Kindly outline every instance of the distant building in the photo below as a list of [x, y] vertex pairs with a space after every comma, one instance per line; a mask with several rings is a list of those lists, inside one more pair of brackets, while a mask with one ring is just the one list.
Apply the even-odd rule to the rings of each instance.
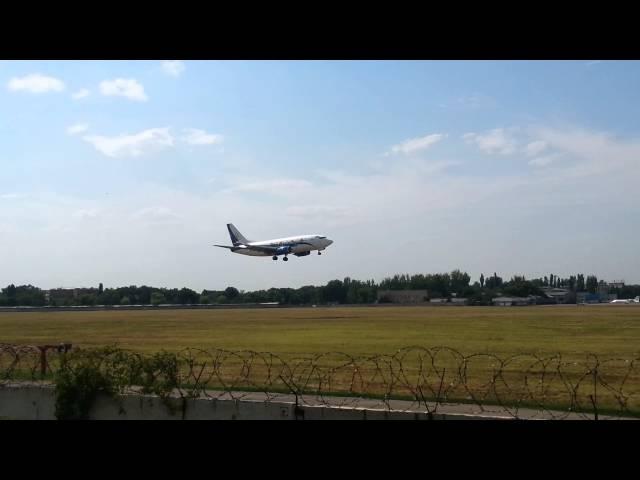
[[529, 297], [509, 297], [503, 296], [501, 297], [497, 297], [492, 300], [492, 304], [495, 306], [520, 306], [529, 305], [533, 303], [533, 299]]
[[547, 298], [549, 298], [560, 304], [571, 303], [572, 297], [572, 293], [570, 290], [562, 288], [542, 287], [541, 289]]
[[586, 291], [584, 292], [576, 292], [576, 303], [580, 304], [583, 303], [607, 303], [618, 298], [618, 295], [615, 293], [611, 294], [601, 291], [597, 293], [591, 293]]
[[468, 303], [468, 299], [459, 297], [461, 298], [455, 297], [457, 298], [451, 298], [451, 304], [458, 305], [467, 305]]
[[587, 303], [599, 303], [600, 301], [600, 296], [596, 293], [585, 292], [587, 291], [583, 292], [577, 292], [576, 295], [576, 301], [578, 304]]
[[45, 297], [48, 302], [52, 300], [56, 301], [61, 303], [65, 301], [72, 301], [78, 298], [78, 293], [77, 289], [70, 289], [59, 288], [55, 289], [51, 289], [45, 292]]
[[604, 297], [608, 295], [609, 291], [609, 284], [601, 280], [598, 284], [597, 289], [597, 293], [602, 297]]
[[96, 288], [57, 288], [55, 289], [45, 290], [44, 292], [47, 303], [53, 301], [59, 304], [63, 304], [66, 302], [76, 302], [82, 295], [98, 293]]
[[432, 298], [428, 301], [431, 303], [447, 303], [448, 301], [448, 299], [446, 298]]
[[407, 304], [426, 303], [428, 300], [428, 290], [384, 290], [382, 291], [378, 291], [377, 298], [379, 303], [392, 303]]

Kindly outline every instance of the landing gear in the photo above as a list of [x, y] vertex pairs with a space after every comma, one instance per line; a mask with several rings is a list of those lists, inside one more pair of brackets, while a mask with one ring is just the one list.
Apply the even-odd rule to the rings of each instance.
[[321, 253], [322, 252], [318, 251], [318, 255], [321, 255]]
[[276, 261], [277, 259], [278, 261], [278, 257], [274, 255], [272, 258], [272, 260]]
[[283, 261], [288, 261], [288, 260], [287, 256], [284, 256], [283, 259]]

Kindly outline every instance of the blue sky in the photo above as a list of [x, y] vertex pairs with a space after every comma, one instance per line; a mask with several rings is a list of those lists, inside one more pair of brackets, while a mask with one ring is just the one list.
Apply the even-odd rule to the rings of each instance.
[[[5, 254], [0, 262], [0, 283], [32, 283], [42, 287], [139, 284], [196, 288], [223, 288], [230, 285], [248, 289], [323, 283], [332, 278], [379, 278], [398, 272], [432, 272], [462, 268], [476, 278], [481, 272], [528, 275], [595, 273], [605, 278], [640, 282], [640, 261], [637, 252], [640, 170], [640, 62], [596, 61], [165, 61], [1, 61], [0, 68], [0, 233]], [[227, 240], [225, 223], [232, 221], [247, 237], [259, 239], [303, 233], [323, 233], [336, 240], [325, 256], [300, 258], [284, 264], [261, 258], [244, 258], [209, 246]]]

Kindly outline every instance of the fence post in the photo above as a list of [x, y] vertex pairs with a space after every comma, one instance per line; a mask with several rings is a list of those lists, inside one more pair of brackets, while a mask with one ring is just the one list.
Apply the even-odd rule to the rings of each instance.
[[47, 347], [45, 346], [37, 346], [40, 351], [40, 362], [41, 378], [44, 378], [46, 374], [47, 363], [46, 360], [46, 353]]
[[597, 396], [597, 365], [593, 370], [594, 391], [593, 395], [589, 395], [594, 409], [594, 420], [598, 420]]

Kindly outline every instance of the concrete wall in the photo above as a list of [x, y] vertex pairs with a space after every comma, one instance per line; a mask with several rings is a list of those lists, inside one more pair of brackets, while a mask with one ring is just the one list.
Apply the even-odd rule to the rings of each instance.
[[[504, 419], [504, 417], [484, 417], [460, 414], [435, 414], [431, 418], [424, 412], [408, 412], [344, 407], [304, 406], [296, 408], [295, 404], [288, 402], [267, 402], [246, 400], [194, 399], [184, 400], [171, 397], [170, 402], [173, 412], [158, 397], [138, 395], [125, 395], [115, 399], [104, 396], [97, 400], [90, 413], [90, 418], [97, 420], [403, 420]], [[0, 420], [55, 420], [55, 392], [52, 386], [16, 385], [0, 386]]]

